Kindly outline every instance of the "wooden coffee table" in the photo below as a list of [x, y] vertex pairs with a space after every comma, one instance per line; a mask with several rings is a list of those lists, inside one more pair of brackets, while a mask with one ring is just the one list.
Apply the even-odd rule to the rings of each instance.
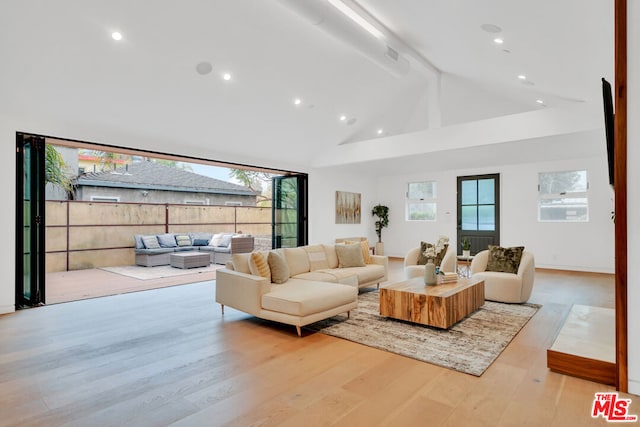
[[447, 329], [479, 308], [484, 304], [484, 281], [467, 278], [461, 278], [455, 283], [426, 286], [422, 277], [418, 277], [386, 286], [380, 288], [380, 315], [416, 323]]

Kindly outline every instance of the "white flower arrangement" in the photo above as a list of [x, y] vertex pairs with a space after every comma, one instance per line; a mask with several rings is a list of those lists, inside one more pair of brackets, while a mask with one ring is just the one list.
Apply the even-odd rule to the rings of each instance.
[[445, 248], [445, 246], [449, 243], [449, 239], [447, 236], [441, 235], [438, 240], [435, 246], [431, 246], [426, 249], [422, 254], [428, 259], [434, 260]]

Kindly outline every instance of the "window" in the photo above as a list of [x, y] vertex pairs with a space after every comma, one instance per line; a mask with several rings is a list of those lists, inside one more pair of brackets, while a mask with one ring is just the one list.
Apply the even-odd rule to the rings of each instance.
[[242, 202], [232, 201], [225, 201], [225, 206], [242, 206]]
[[184, 204], [191, 205], [206, 205], [208, 204], [207, 201], [203, 200], [186, 200], [185, 199]]
[[586, 169], [576, 171], [550, 172], [539, 173], [539, 178], [538, 189], [539, 193], [538, 202], [538, 217], [539, 221], [559, 221], [582, 222], [588, 221], [588, 182]]
[[120, 201], [120, 197], [116, 196], [91, 196], [90, 200], [92, 201], [103, 202], [118, 202]]
[[408, 183], [408, 190], [406, 194], [406, 221], [436, 221], [436, 181], [425, 181], [423, 182], [416, 182]]

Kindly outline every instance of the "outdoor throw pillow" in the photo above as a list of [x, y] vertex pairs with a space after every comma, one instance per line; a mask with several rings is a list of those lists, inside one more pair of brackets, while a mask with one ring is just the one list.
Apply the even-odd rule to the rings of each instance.
[[360, 244], [348, 244], [343, 245], [337, 244], [335, 247], [339, 263], [338, 268], [361, 267], [366, 266], [363, 258], [361, 246]]
[[157, 239], [159, 243], [160, 247], [166, 248], [170, 248], [177, 247], [177, 244], [175, 238], [173, 234], [162, 234], [157, 236]]
[[219, 247], [227, 247], [230, 245], [233, 235], [231, 234], [224, 234], [221, 238], [219, 243], [218, 246]]
[[252, 252], [250, 256], [249, 263], [249, 269], [252, 275], [257, 275], [271, 280], [271, 272], [267, 260], [263, 254], [258, 252]]
[[489, 254], [486, 271], [503, 272], [517, 274], [524, 249], [524, 246], [504, 248], [504, 247], [489, 245]]
[[371, 264], [371, 259], [368, 240], [355, 241], [351, 241], [347, 240], [344, 244], [359, 244], [361, 247], [363, 258], [365, 264]]
[[161, 247], [160, 246], [157, 239], [155, 235], [152, 235], [148, 236], [143, 236], [142, 239], [145, 248], [150, 249], [158, 249]]
[[180, 234], [175, 236], [175, 239], [179, 247], [190, 246], [191, 246], [191, 240], [189, 236], [187, 235]]
[[271, 271], [271, 280], [273, 283], [280, 284], [284, 283], [288, 280], [289, 276], [289, 269], [287, 264], [285, 260], [282, 256], [272, 250], [268, 255], [267, 259], [269, 267]]
[[210, 242], [206, 239], [194, 239], [193, 242], [193, 246], [207, 246], [209, 243]]
[[220, 242], [223, 236], [222, 232], [217, 234], [214, 234], [210, 241], [209, 242], [209, 246], [211, 246], [216, 247], [220, 245]]

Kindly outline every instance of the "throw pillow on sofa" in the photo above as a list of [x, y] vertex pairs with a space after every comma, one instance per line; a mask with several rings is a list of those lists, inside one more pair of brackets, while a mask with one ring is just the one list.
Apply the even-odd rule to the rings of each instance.
[[305, 246], [304, 249], [307, 253], [309, 261], [309, 267], [310, 271], [318, 270], [323, 269], [328, 269], [329, 265], [326, 254], [324, 248], [320, 245], [314, 245], [310, 246]]
[[271, 272], [271, 280], [273, 283], [280, 284], [284, 283], [288, 280], [289, 276], [289, 269], [286, 261], [282, 256], [275, 252], [271, 251], [268, 255], [267, 261]]
[[233, 234], [223, 234], [218, 245], [218, 247], [227, 247], [230, 245]]
[[223, 234], [221, 233], [216, 233], [218, 234], [214, 234], [209, 242], [209, 246], [211, 246], [216, 247], [220, 245], [220, 242], [223, 236]]
[[199, 239], [197, 238], [193, 240], [193, 246], [208, 246], [209, 242], [207, 239]]
[[339, 263], [338, 267], [341, 268], [358, 267], [362, 267], [366, 266], [362, 253], [361, 244], [347, 244], [343, 245], [339, 244], [336, 244], [335, 247]]
[[157, 239], [160, 246], [160, 247], [167, 248], [172, 248], [177, 247], [176, 239], [175, 238], [173, 234], [160, 234], [162, 235], [157, 235]]
[[176, 242], [178, 247], [192, 246], [191, 245], [191, 239], [189, 235], [181, 234], [177, 234], [175, 237]]
[[154, 234], [150, 236], [143, 236], [142, 239], [145, 248], [148, 249], [160, 249], [160, 246], [157, 238]]
[[258, 252], [252, 252], [249, 259], [249, 269], [251, 274], [263, 277], [271, 280], [271, 271], [267, 260], [263, 254]]
[[355, 241], [351, 241], [347, 240], [344, 244], [358, 244], [362, 247], [361, 248], [365, 264], [371, 264], [371, 259], [369, 245], [368, 240]]
[[503, 272], [517, 274], [524, 249], [524, 246], [503, 248], [505, 247], [488, 245], [489, 253], [486, 271]]

